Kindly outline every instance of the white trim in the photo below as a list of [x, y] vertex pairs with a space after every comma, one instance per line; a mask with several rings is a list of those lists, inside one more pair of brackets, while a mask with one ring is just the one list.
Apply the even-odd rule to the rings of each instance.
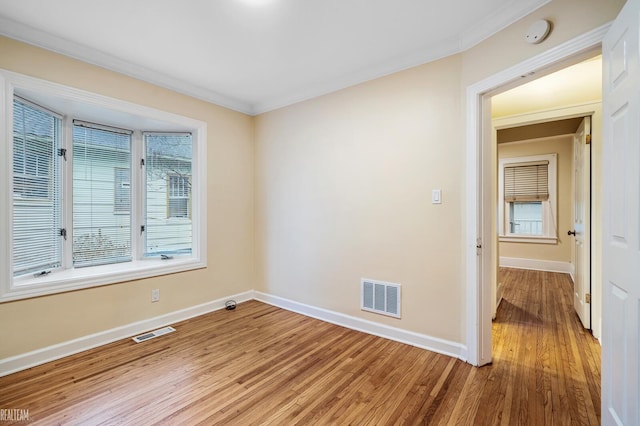
[[499, 265], [503, 267], [531, 270], [544, 271], [550, 272], [565, 273], [573, 275], [573, 265], [569, 262], [533, 259], [520, 258], [502, 257], [501, 255]]
[[499, 242], [513, 242], [520, 243], [543, 244], [558, 244], [558, 237], [525, 236], [521, 236], [509, 235], [507, 236], [503, 235], [499, 235]]
[[513, 23], [529, 15], [540, 8], [551, 2], [551, 0], [520, 0], [510, 4], [506, 7], [502, 7], [491, 16], [463, 32], [460, 37], [460, 46], [462, 51], [469, 49], [478, 44], [507, 27]]
[[[0, 204], [0, 247], [0, 252], [4, 254], [0, 258], [0, 292], [5, 284], [7, 271], [11, 271], [12, 267], [11, 254], [12, 249], [11, 238], [11, 234], [7, 235], [5, 225], [11, 223], [12, 217], [12, 204], [4, 201], [10, 199], [11, 189], [11, 169], [8, 167], [0, 167]], [[8, 129], [9, 113], [13, 116], [13, 99], [10, 104], [5, 93], [11, 93], [11, 88], [4, 75], [0, 72], [0, 138], [4, 137], [5, 141], [0, 144], [0, 159], [12, 158], [13, 152], [13, 145], [12, 136]], [[10, 234], [13, 231], [9, 229]]]
[[127, 338], [150, 330], [159, 328], [215, 311], [223, 309], [225, 301], [233, 299], [239, 303], [252, 300], [253, 291], [248, 291], [238, 294], [162, 315], [78, 338], [33, 351], [0, 360], [0, 377], [65, 357], [119, 340]]
[[304, 304], [277, 296], [271, 295], [254, 290], [255, 300], [310, 317], [358, 331], [425, 349], [434, 352], [460, 359], [466, 361], [466, 349], [462, 344], [390, 326], [374, 322], [329, 310]]
[[[553, 121], [582, 117], [596, 114], [601, 108], [601, 101], [593, 101], [555, 108], [545, 109], [537, 111], [501, 117], [493, 120], [494, 129], [498, 130]], [[534, 140], [543, 140], [558, 137], [556, 136], [550, 136], [550, 137], [531, 139], [530, 140], [501, 143], [501, 145], [520, 143], [525, 143]]]
[[478, 227], [479, 220], [486, 220], [491, 214], [491, 204], [483, 205], [480, 200], [482, 182], [490, 182], [490, 170], [483, 170], [479, 165], [482, 157], [491, 152], [491, 137], [483, 136], [482, 102], [486, 99], [485, 95], [497, 89], [511, 85], [532, 71], [541, 70], [549, 70], [558, 66], [568, 59], [592, 50], [600, 45], [611, 24], [606, 24], [588, 32], [467, 87], [466, 92], [466, 222], [466, 323], [466, 344], [468, 351], [468, 362], [474, 365], [482, 365], [490, 362], [490, 353], [491, 341], [491, 331], [492, 303], [483, 303], [487, 298], [484, 293], [491, 293], [490, 280], [486, 272], [481, 270], [478, 265], [476, 244], [479, 237], [483, 242], [483, 253], [490, 253], [493, 246], [492, 236], [489, 231]]
[[[119, 118], [139, 119], [148, 125], [173, 127], [177, 130], [190, 131], [194, 138], [194, 153], [192, 162], [193, 188], [192, 213], [192, 255], [180, 257], [167, 261], [156, 259], [135, 260], [131, 262], [93, 267], [61, 270], [41, 278], [33, 278], [29, 275], [13, 279], [11, 265], [12, 253], [11, 234], [12, 202], [3, 202], [10, 199], [11, 180], [9, 167], [0, 167], [0, 195], [3, 195], [0, 211], [0, 248], [5, 248], [7, 255], [0, 262], [0, 278], [0, 302], [15, 300], [79, 289], [203, 268], [207, 266], [207, 246], [206, 242], [207, 228], [207, 126], [206, 122], [70, 87], [5, 70], [0, 69], [0, 80], [3, 84], [0, 93], [0, 102], [4, 111], [0, 120], [0, 133], [6, 138], [7, 144], [2, 144], [5, 154], [4, 159], [10, 159], [13, 139], [11, 118], [14, 92], [25, 92], [49, 101], [60, 101], [68, 105], [83, 106], [88, 110], [112, 113]], [[70, 194], [71, 182], [67, 177], [65, 191]], [[140, 208], [139, 201], [133, 208]], [[134, 209], [133, 214], [141, 211]], [[66, 197], [68, 204], [71, 199]]]

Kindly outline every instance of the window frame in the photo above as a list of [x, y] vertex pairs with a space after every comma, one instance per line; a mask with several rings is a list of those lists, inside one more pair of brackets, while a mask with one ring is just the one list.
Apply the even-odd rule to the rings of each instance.
[[[500, 242], [518, 242], [548, 244], [557, 244], [558, 240], [557, 199], [558, 184], [557, 179], [557, 153], [544, 154], [528, 156], [505, 158], [499, 159], [498, 175], [498, 185], [499, 189], [498, 200], [498, 230]], [[521, 163], [543, 162], [548, 161], [548, 187], [549, 195], [548, 200], [542, 202], [542, 216], [543, 228], [542, 235], [519, 234], [510, 232], [510, 225], [509, 227], [510, 215], [509, 202], [505, 201], [504, 196], [504, 173], [505, 167], [512, 166], [516, 166]]]
[[[0, 69], [0, 133], [4, 135], [6, 143], [0, 146], [0, 158], [5, 159], [5, 167], [0, 167], [0, 247], [7, 255], [0, 257], [0, 302], [22, 299], [170, 274], [207, 267], [207, 193], [206, 189], [207, 151], [207, 125], [203, 121], [47, 81]], [[47, 275], [37, 278], [30, 275], [13, 278], [13, 246], [12, 242], [13, 194], [12, 170], [13, 148], [13, 103], [14, 95], [26, 98], [65, 115], [63, 122], [63, 146], [67, 151], [67, 156], [72, 155], [71, 144], [71, 123], [73, 118], [96, 122], [101, 120], [94, 118], [104, 113], [108, 118], [102, 121], [106, 125], [131, 129], [133, 124], [138, 123], [136, 133], [141, 140], [142, 131], [189, 132], [193, 137], [191, 216], [193, 226], [192, 241], [192, 253], [188, 255], [178, 255], [166, 260], [156, 257], [144, 257], [142, 251], [142, 237], [132, 224], [134, 258], [131, 262], [76, 268], [71, 267], [71, 237], [63, 243], [63, 267]], [[143, 171], [133, 160], [131, 172], [132, 199], [131, 214], [136, 217], [136, 225], [142, 222], [142, 201], [133, 194], [142, 193]], [[67, 230], [71, 230], [72, 200], [68, 194], [72, 194], [71, 177], [65, 174], [62, 182], [63, 202], [63, 222]], [[136, 141], [133, 149], [136, 153], [135, 158], [141, 158], [144, 152], [141, 144]]]

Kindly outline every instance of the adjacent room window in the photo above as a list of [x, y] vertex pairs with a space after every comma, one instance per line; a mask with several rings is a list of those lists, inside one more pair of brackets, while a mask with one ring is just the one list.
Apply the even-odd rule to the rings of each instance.
[[[0, 171], [0, 184], [7, 189], [0, 205], [0, 216], [8, 219], [0, 223], [0, 247], [10, 255], [0, 261], [0, 301], [18, 299], [206, 267], [206, 126], [203, 122], [46, 83], [24, 76], [4, 75], [10, 89], [0, 95], [13, 97], [13, 108], [8, 111], [11, 135]], [[19, 81], [20, 93], [14, 93], [14, 81]]]
[[501, 159], [499, 171], [500, 191], [500, 240], [505, 241], [526, 241], [552, 243], [557, 240], [556, 203], [556, 154], [546, 154], [546, 155]]
[[509, 217], [508, 221], [510, 234], [527, 235], [534, 235], [543, 236], [543, 208], [542, 201], [508, 201], [509, 209], [508, 213]]

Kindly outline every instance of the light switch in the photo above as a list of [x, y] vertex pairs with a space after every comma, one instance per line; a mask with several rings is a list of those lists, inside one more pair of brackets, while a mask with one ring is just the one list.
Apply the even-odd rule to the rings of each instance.
[[441, 191], [440, 189], [433, 189], [432, 192], [432, 204], [442, 204]]

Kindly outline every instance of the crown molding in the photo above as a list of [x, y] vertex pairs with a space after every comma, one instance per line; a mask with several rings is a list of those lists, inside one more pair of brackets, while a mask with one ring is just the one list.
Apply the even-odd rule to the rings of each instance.
[[460, 51], [464, 51], [471, 48], [533, 12], [551, 2], [553, 0], [518, 0], [511, 3], [508, 7], [501, 9], [489, 17], [481, 21], [476, 25], [463, 32], [460, 36]]
[[223, 95], [211, 90], [194, 85], [148, 68], [137, 65], [79, 43], [55, 36], [40, 30], [0, 16], [0, 35], [29, 44], [116, 72], [217, 105], [247, 114], [253, 114], [251, 105], [234, 98]]
[[338, 80], [310, 85], [310, 87], [299, 91], [292, 95], [277, 98], [253, 104], [253, 114], [257, 115], [315, 98], [369, 81], [453, 55], [464, 52], [538, 9], [551, 2], [553, 0], [518, 0], [463, 33], [457, 38], [431, 45], [426, 46], [420, 52], [402, 57], [396, 57], [386, 62], [345, 76]]
[[367, 67], [332, 80], [310, 84], [307, 88], [300, 89], [293, 94], [273, 98], [262, 102], [258, 102], [253, 105], [253, 114], [257, 115], [335, 92], [386, 76], [447, 57], [460, 52], [458, 38], [427, 46], [419, 52], [414, 54], [396, 57], [388, 61]]

